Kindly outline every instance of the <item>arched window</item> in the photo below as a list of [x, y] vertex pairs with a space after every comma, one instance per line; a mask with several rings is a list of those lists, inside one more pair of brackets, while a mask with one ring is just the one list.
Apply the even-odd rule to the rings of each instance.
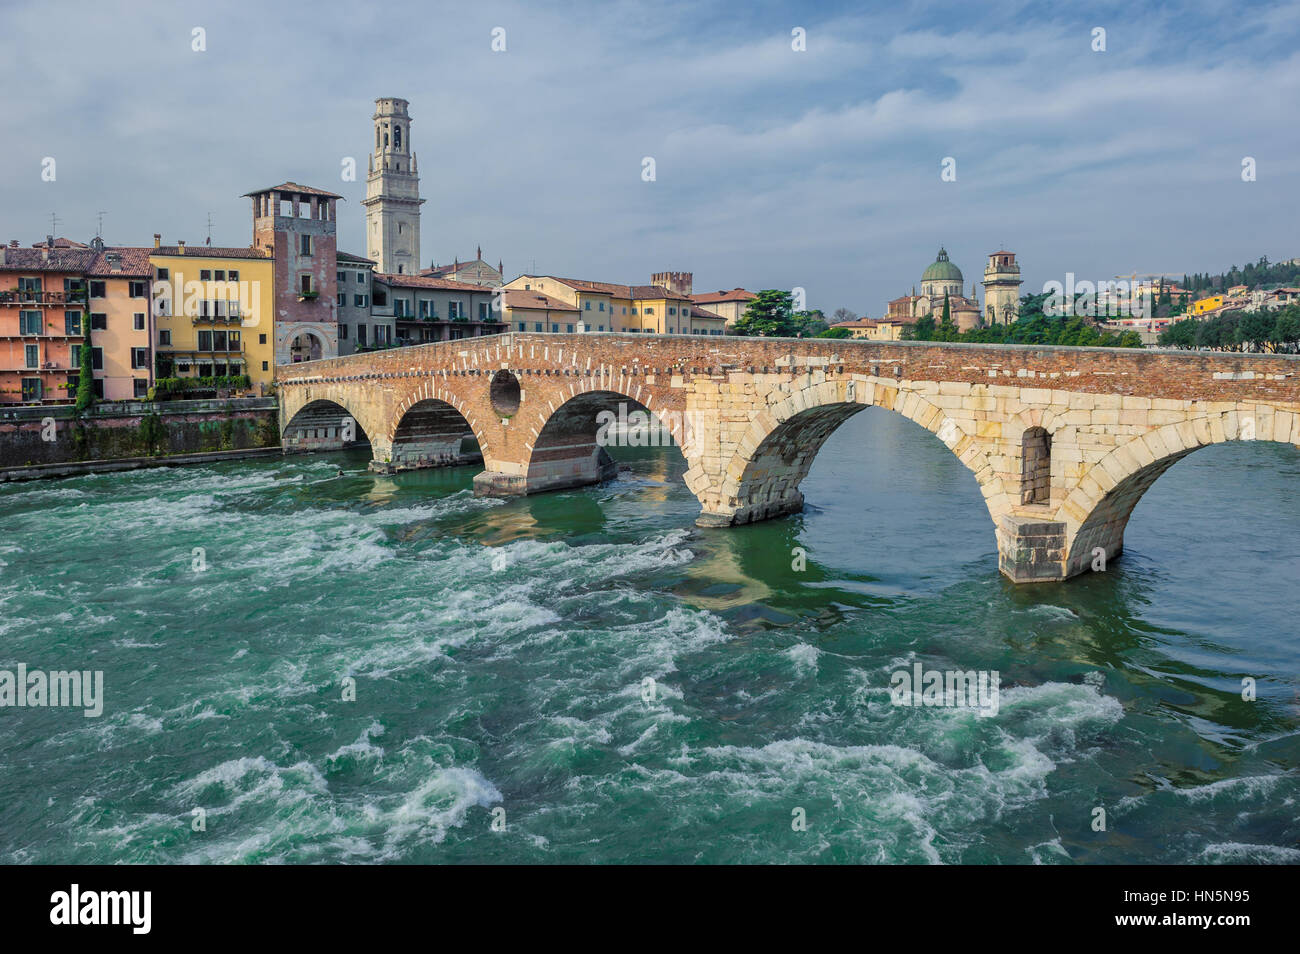
[[1022, 474], [1021, 501], [1022, 505], [1049, 504], [1051, 489], [1051, 437], [1043, 427], [1031, 427], [1025, 431], [1022, 440]]
[[398, 125], [394, 127], [394, 148], [400, 151], [402, 147], [402, 128]]
[[376, 149], [378, 150], [381, 145], [381, 135], [380, 128], [376, 125]]

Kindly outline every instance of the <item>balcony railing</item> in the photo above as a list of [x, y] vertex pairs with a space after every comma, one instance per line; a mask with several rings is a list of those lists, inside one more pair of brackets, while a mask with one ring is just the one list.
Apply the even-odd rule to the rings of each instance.
[[84, 305], [84, 291], [75, 290], [70, 292], [56, 291], [41, 291], [12, 289], [0, 290], [0, 304], [74, 305]]

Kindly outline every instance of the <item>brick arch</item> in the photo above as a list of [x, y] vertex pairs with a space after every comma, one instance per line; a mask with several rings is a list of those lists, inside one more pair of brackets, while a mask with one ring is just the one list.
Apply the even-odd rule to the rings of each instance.
[[322, 383], [291, 389], [283, 397], [284, 413], [279, 425], [282, 438], [299, 412], [308, 406], [319, 401], [326, 401], [337, 405], [353, 418], [372, 443], [385, 440], [387, 429], [384, 422], [361, 401], [358, 394], [350, 388], [332, 383]]
[[430, 378], [417, 383], [396, 404], [383, 434], [391, 446], [406, 413], [424, 401], [436, 401], [451, 406], [463, 417], [478, 443], [485, 462], [491, 461], [491, 452], [486, 430], [473, 410], [461, 396], [449, 386], [442, 386], [434, 379]]
[[[1300, 435], [1294, 432], [1298, 416], [1285, 412], [1274, 412], [1271, 408], [1246, 406], [1203, 413], [1182, 422], [1166, 424], [1129, 439], [1086, 470], [1058, 511], [1067, 528], [1066, 575], [1073, 575], [1091, 568], [1095, 549], [1100, 548], [1108, 561], [1122, 553], [1124, 532], [1133, 510], [1146, 491], [1174, 464], [1203, 447], [1243, 440], [1256, 440], [1300, 446]], [[1254, 419], [1255, 437], [1243, 439], [1241, 423], [1247, 416]], [[1285, 427], [1276, 422], [1285, 416]]]
[[[809, 383], [792, 391], [754, 418], [723, 472], [723, 481], [716, 492], [701, 495], [706, 509], [699, 522], [705, 525], [727, 525], [756, 521], [801, 510], [804, 498], [798, 488], [827, 438], [848, 418], [873, 405], [899, 414], [933, 433], [974, 474], [995, 525], [1008, 494], [994, 482], [989, 444], [973, 433], [966, 422], [949, 416], [921, 392], [856, 380]], [[798, 435], [798, 449], [778, 449], [779, 441]], [[765, 471], [774, 464], [782, 471], [774, 475]]]

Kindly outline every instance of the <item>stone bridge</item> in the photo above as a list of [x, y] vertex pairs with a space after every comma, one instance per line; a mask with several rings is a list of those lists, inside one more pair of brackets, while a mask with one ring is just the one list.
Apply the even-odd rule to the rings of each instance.
[[1016, 582], [1061, 580], [1105, 565], [1122, 551], [1124, 528], [1141, 494], [1170, 466], [1199, 447], [1233, 440], [1261, 440], [1300, 445], [1300, 357], [1083, 348], [723, 337], [513, 333], [353, 355], [278, 368], [282, 434], [285, 451], [340, 447], [352, 440], [370, 440], [374, 469], [390, 470], [483, 460], [475, 492], [494, 495], [525, 494], [598, 482], [614, 472], [602, 438], [603, 410], [648, 409], [671, 431], [688, 464], [684, 482], [701, 503], [700, 526], [730, 526], [795, 513], [804, 505], [800, 485], [825, 439], [847, 418], [870, 406], [895, 411], [935, 434], [976, 477], [995, 528], [1001, 571]]

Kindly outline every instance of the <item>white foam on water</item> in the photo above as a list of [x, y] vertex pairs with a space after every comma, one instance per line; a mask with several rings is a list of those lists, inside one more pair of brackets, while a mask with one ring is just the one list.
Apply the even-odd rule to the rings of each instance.
[[1251, 844], [1227, 842], [1211, 844], [1202, 849], [1201, 856], [1207, 864], [1293, 864], [1300, 863], [1300, 848], [1272, 845]]

